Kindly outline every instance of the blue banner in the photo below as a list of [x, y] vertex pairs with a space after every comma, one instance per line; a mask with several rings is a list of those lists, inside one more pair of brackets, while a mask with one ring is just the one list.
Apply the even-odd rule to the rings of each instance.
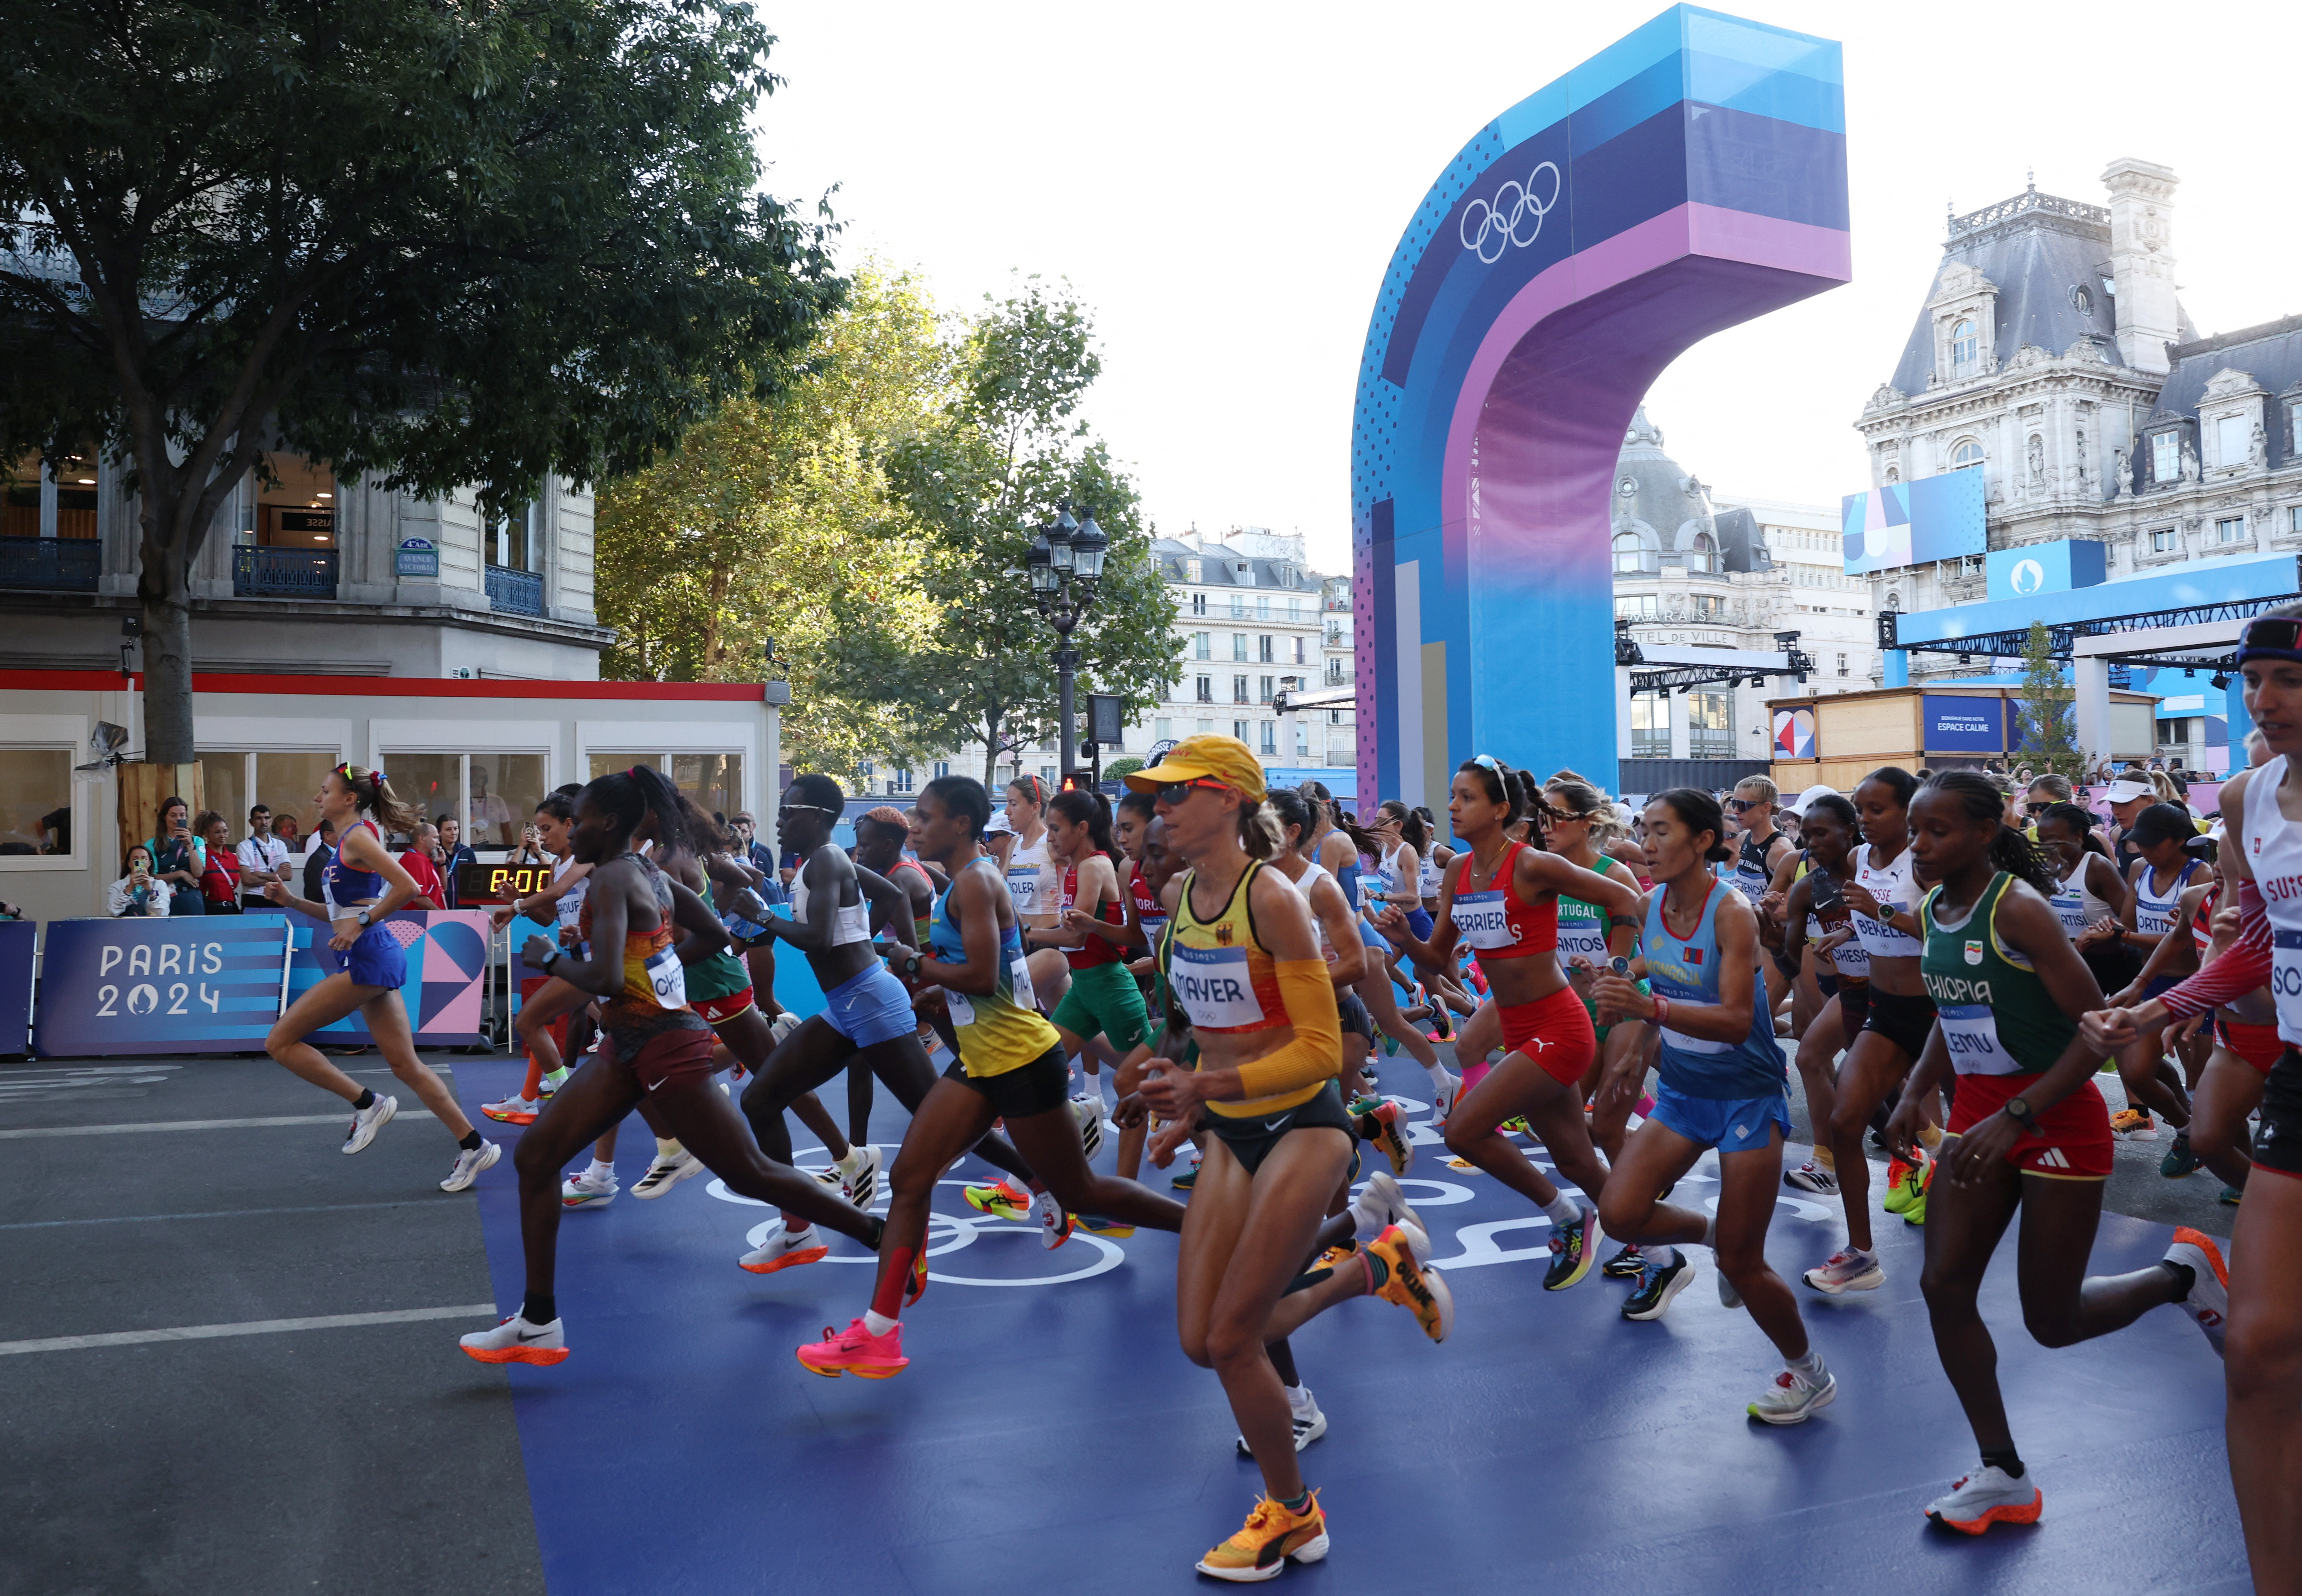
[[22, 1055], [29, 1048], [36, 962], [37, 924], [28, 921], [0, 921], [0, 1055]]
[[1986, 558], [1987, 596], [1989, 601], [2021, 599], [2099, 584], [2106, 579], [2105, 543], [2087, 540], [2063, 540], [1988, 551]]
[[[378, 921], [402, 943], [408, 977], [400, 995], [417, 1047], [480, 1045], [490, 1039], [482, 1027], [491, 918], [485, 910], [399, 911]], [[341, 967], [341, 957], [328, 945], [331, 933], [327, 923], [295, 911], [256, 911], [241, 918], [282, 926], [293, 943], [289, 966], [288, 999], [290, 1004]], [[312, 1033], [323, 1045], [372, 1046], [374, 1037], [357, 1012]]]
[[288, 938], [279, 917], [251, 915], [159, 920], [134, 918], [48, 921], [41, 985], [33, 1032], [34, 1051], [43, 1056], [164, 1055], [261, 1051], [281, 1011]]
[[2001, 753], [2007, 750], [2005, 701], [2002, 698], [1929, 693], [1922, 695], [1924, 720], [1924, 749], [1928, 752]]

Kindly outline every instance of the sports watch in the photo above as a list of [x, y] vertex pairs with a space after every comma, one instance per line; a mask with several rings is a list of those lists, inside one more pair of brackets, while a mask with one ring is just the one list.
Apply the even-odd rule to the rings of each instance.
[[2037, 1127], [2030, 1107], [2024, 1097], [2018, 1096], [2009, 1099], [2004, 1105], [2004, 1112], [2028, 1132], [2036, 1133]]

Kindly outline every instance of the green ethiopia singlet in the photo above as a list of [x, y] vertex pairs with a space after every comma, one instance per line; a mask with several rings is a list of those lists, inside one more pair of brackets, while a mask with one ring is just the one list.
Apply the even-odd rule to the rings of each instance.
[[2054, 1065], [2076, 1033], [2077, 1023], [2060, 1009], [2024, 955], [2001, 940], [1995, 927], [1995, 911], [2015, 878], [2003, 871], [1995, 875], [1961, 926], [1951, 928], [1936, 924], [1935, 911], [1942, 888], [1929, 889], [1918, 908], [1925, 943], [1920, 969], [1955, 1070], [1962, 1074], [2038, 1073]]

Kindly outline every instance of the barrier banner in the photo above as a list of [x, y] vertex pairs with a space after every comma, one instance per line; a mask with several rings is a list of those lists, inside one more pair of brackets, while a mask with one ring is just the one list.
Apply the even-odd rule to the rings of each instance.
[[38, 926], [32, 921], [0, 921], [0, 1055], [16, 1056], [25, 1054], [29, 1046]]
[[34, 1053], [50, 1057], [131, 1056], [260, 1052], [281, 1009], [289, 937], [278, 916], [245, 915], [159, 920], [136, 918], [71, 920], [47, 922], [41, 987], [32, 1029]]
[[[400, 995], [418, 1048], [479, 1045], [490, 1040], [482, 1027], [490, 921], [486, 910], [399, 911], [379, 921], [401, 943], [407, 957], [407, 979]], [[291, 940], [287, 1000], [290, 1006], [302, 994], [340, 968], [340, 957], [328, 945], [332, 931], [326, 922], [295, 911], [256, 911], [241, 918], [282, 924]], [[371, 1044], [374, 1038], [357, 1012], [313, 1033], [328, 1043], [355, 1046]]]

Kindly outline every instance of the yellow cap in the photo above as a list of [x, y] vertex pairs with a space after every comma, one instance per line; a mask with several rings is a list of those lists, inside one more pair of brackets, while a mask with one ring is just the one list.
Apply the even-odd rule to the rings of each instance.
[[1138, 792], [1155, 793], [1161, 787], [1199, 779], [1211, 779], [1237, 790], [1252, 802], [1261, 802], [1267, 794], [1263, 769], [1246, 743], [1227, 735], [1204, 734], [1183, 739], [1156, 765], [1130, 774], [1124, 778], [1128, 785]]

